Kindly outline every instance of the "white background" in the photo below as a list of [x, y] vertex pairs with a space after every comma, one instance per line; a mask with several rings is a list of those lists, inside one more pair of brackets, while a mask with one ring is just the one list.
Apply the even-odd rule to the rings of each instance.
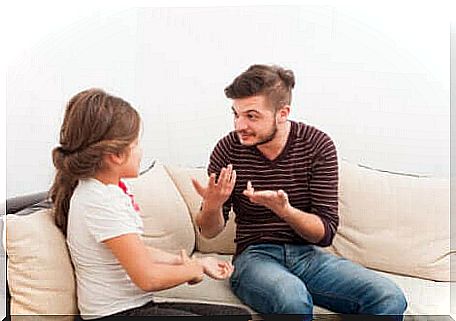
[[210, 6], [204, 3], [194, 3], [191, 8], [175, 1], [173, 8], [130, 8], [120, 5], [103, 6], [101, 2], [68, 5], [54, 2], [36, 4], [19, 2], [9, 6], [4, 22], [7, 31], [6, 100], [6, 197], [49, 189], [53, 174], [50, 152], [56, 144], [65, 104], [72, 95], [88, 87], [101, 87], [128, 100], [141, 112], [145, 126], [143, 141], [145, 167], [153, 159], [186, 166], [205, 166], [211, 149], [219, 138], [233, 128], [228, 100], [224, 98], [223, 89], [237, 75], [252, 63], [277, 63], [294, 70], [296, 78], [291, 118], [312, 124], [328, 132], [336, 143], [341, 157], [373, 167], [394, 171], [447, 177], [449, 170], [449, 56], [450, 6], [433, 1], [433, 6], [408, 3], [390, 4], [365, 4], [357, 2], [341, 5], [334, 2], [323, 2], [285, 6], [252, 4], [248, 6]]
[[[204, 166], [210, 149], [218, 138], [230, 129], [231, 123], [227, 100], [223, 96], [223, 88], [240, 72], [253, 63], [277, 63], [293, 69], [297, 79], [292, 117], [319, 126], [331, 135], [338, 146], [340, 156], [375, 167], [393, 171], [420, 173], [435, 176], [448, 176], [449, 169], [449, 21], [455, 22], [456, 7], [448, 1], [432, 1], [425, 4], [414, 1], [382, 1], [375, 5], [370, 1], [329, 1], [287, 1], [288, 4], [306, 4], [300, 7], [258, 7], [258, 5], [276, 5], [284, 1], [229, 1], [231, 5], [250, 5], [225, 9], [222, 1], [194, 1], [154, 1], [155, 6], [188, 7], [184, 9], [130, 9], [119, 1], [88, 0], [73, 2], [43, 0], [39, 1], [3, 1], [0, 10], [0, 30], [2, 42], [0, 53], [1, 87], [0, 130], [0, 157], [0, 198], [47, 189], [52, 179], [50, 151], [55, 144], [65, 102], [79, 90], [92, 86], [102, 87], [131, 101], [142, 113], [146, 127], [144, 138], [145, 164], [154, 158], [189, 166]], [[130, 6], [151, 6], [151, 1], [128, 1]]]

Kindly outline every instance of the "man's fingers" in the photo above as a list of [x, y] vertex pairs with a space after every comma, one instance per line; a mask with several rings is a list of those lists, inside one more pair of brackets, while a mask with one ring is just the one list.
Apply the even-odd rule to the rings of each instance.
[[231, 179], [230, 183], [233, 188], [236, 182], [236, 172], [234, 169], [232, 172]]
[[224, 184], [225, 180], [226, 180], [227, 172], [227, 168], [224, 167], [220, 172], [220, 174], [218, 178], [216, 185], [217, 183], [217, 185]]
[[[246, 196], [247, 196], [252, 203], [262, 204], [264, 205], [269, 202], [276, 201], [278, 200], [279, 195], [277, 191], [263, 190], [265, 191], [255, 191], [250, 182], [248, 182], [248, 188], [242, 192]], [[285, 193], [282, 191], [283, 193], [283, 197], [287, 197]]]
[[244, 190], [243, 193], [247, 198], [248, 196], [249, 201], [253, 203], [258, 203], [258, 201], [256, 195], [252, 192], [248, 190]]
[[243, 191], [243, 194], [249, 198], [253, 197], [253, 193], [251, 191], [246, 189], [246, 190]]
[[232, 179], [233, 169], [232, 163], [231, 165], [230, 163], [227, 167], [227, 171], [226, 180], [227, 183], [230, 183]]
[[208, 186], [208, 188], [212, 188], [215, 187], [216, 183], [215, 182], [216, 178], [216, 174], [215, 173], [211, 173], [209, 177]]
[[286, 193], [282, 190], [279, 190], [277, 193], [280, 199], [281, 198], [283, 200], [287, 200], [287, 196], [288, 197]]
[[217, 183], [217, 185], [221, 185], [221, 187], [227, 186], [227, 185], [231, 184], [231, 183], [233, 179], [233, 168], [232, 164], [228, 164], [226, 168], [225, 167], [221, 170]]
[[255, 195], [260, 198], [269, 199], [273, 199], [277, 197], [277, 192], [273, 191], [266, 190], [264, 191], [259, 191], [255, 192]]
[[195, 189], [200, 196], [204, 198], [205, 194], [205, 189], [195, 178], [191, 178], [192, 184]]

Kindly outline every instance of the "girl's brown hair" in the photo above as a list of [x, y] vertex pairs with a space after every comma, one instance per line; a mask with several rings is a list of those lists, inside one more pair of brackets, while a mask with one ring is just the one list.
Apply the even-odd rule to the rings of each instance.
[[55, 223], [66, 237], [68, 214], [71, 197], [80, 179], [93, 177], [104, 166], [103, 157], [108, 154], [119, 154], [126, 151], [127, 147], [138, 137], [140, 128], [140, 117], [138, 113], [129, 103], [118, 97], [113, 96], [99, 89], [90, 89], [81, 92], [72, 97], [66, 107], [63, 123], [60, 132], [60, 146], [53, 149], [52, 154], [53, 163], [56, 169], [56, 175], [50, 191], [50, 196], [54, 206], [54, 215]]

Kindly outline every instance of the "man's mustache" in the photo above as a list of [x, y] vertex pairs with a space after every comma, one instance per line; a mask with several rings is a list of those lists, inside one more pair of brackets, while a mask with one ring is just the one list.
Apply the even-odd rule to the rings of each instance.
[[250, 132], [243, 130], [239, 131], [237, 131], [235, 132], [239, 135], [253, 135], [253, 132]]

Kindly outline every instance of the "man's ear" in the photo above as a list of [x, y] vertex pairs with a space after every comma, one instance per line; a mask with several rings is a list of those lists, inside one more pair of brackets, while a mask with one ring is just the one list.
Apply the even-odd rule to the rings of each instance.
[[278, 121], [283, 123], [287, 121], [290, 113], [290, 107], [289, 105], [285, 105], [281, 107], [277, 113]]

